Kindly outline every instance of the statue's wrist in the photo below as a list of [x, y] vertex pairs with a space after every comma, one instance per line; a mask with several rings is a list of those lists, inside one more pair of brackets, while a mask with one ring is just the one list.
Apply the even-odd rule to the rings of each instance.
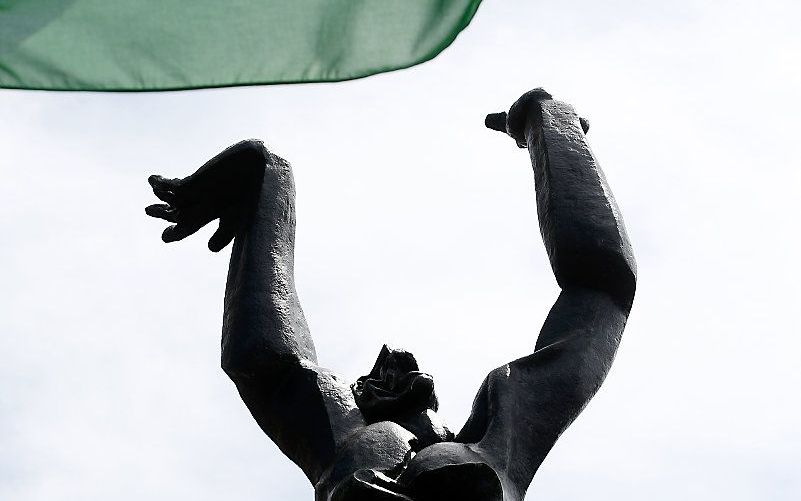
[[541, 88], [537, 88], [523, 94], [511, 107], [507, 115], [507, 132], [517, 143], [521, 147], [526, 147], [527, 143], [526, 136], [527, 138], [529, 128], [538, 128], [542, 123], [542, 118], [541, 101], [552, 99], [552, 96]]

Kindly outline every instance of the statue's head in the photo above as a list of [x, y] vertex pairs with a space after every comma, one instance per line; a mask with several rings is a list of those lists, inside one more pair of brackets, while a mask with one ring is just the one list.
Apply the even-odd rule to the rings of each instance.
[[370, 373], [359, 378], [352, 388], [356, 403], [369, 423], [381, 421], [397, 421], [406, 417], [426, 412], [427, 410], [436, 411], [439, 405], [434, 391], [433, 377], [420, 371], [415, 357], [407, 351], [389, 348], [384, 345]]

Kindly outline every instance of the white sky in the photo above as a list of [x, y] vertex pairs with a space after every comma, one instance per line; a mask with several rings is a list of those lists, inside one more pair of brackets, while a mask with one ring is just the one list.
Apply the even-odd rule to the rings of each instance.
[[143, 207], [155, 201], [145, 180], [151, 172], [182, 177], [235, 140], [256, 136], [294, 164], [298, 195], [297, 281], [322, 363], [353, 378], [367, 372], [384, 341], [411, 350], [436, 380], [443, 414], [454, 429], [462, 426], [478, 386], [488, 370], [531, 351], [539, 327], [557, 292], [537, 230], [532, 173], [527, 154], [503, 136], [483, 128], [484, 114], [505, 109], [524, 91], [540, 84], [592, 121], [589, 138], [621, 206], [638, 260], [640, 280], [633, 313], [612, 373], [594, 401], [558, 443], [536, 477], [527, 499], [662, 500], [797, 500], [801, 495], [801, 421], [799, 216], [797, 195], [801, 182], [797, 127], [801, 113], [801, 7], [795, 1], [537, 1], [486, 0], [470, 27], [437, 60], [412, 69], [347, 83], [129, 95], [0, 91], [0, 353], [0, 499], [12, 501], [120, 500], [312, 499], [312, 490], [303, 476], [259, 430], [219, 366], [219, 334], [228, 251], [213, 256], [204, 246], [213, 229], [170, 247], [160, 242], [162, 223], [144, 216]]

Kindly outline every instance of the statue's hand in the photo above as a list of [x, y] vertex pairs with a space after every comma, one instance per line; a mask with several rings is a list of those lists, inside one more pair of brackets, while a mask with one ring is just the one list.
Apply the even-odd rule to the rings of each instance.
[[[523, 94], [510, 108], [509, 112], [492, 113], [486, 116], [485, 125], [490, 129], [506, 133], [516, 141], [517, 145], [521, 148], [527, 148], [525, 127], [529, 124], [536, 126], [541, 125], [542, 121], [539, 101], [551, 100], [552, 96], [542, 88], [536, 88]], [[589, 131], [589, 123], [585, 118], [580, 118], [581, 126], [585, 134]]]
[[256, 172], [236, 172], [230, 169], [210, 168], [205, 166], [194, 174], [184, 179], [169, 179], [156, 175], [150, 176], [148, 180], [156, 196], [165, 203], [150, 205], [145, 210], [147, 215], [174, 223], [165, 229], [162, 235], [162, 240], [167, 243], [185, 239], [216, 218], [220, 220], [218, 229], [209, 240], [208, 246], [211, 251], [218, 252], [230, 242], [244, 223], [258, 191], [259, 179]]

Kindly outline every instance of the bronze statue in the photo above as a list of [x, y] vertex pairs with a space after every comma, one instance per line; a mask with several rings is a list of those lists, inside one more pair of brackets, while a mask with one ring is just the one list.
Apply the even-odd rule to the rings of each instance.
[[313, 483], [317, 501], [437, 500], [522, 501], [533, 476], [555, 442], [598, 390], [612, 364], [633, 300], [636, 278], [634, 258], [615, 201], [585, 138], [588, 126], [567, 104], [555, 100], [540, 88], [524, 94], [506, 113], [488, 115], [486, 126], [508, 133], [521, 148], [527, 147], [533, 164], [540, 230], [561, 292], [544, 323], [532, 353], [491, 371], [478, 391], [469, 420], [456, 435], [450, 431], [436, 413], [438, 405], [431, 376], [419, 370], [413, 354], [383, 347], [371, 372], [352, 383], [319, 365], [294, 285], [293, 262], [295, 220], [293, 179], [289, 164], [253, 139], [228, 148], [185, 179], [149, 178], [156, 197], [167, 203], [148, 206], [146, 214], [175, 223], [162, 233], [164, 242], [181, 240], [217, 218], [220, 226], [208, 243], [215, 253], [234, 240], [225, 296], [222, 342], [222, 365], [261, 428]]

